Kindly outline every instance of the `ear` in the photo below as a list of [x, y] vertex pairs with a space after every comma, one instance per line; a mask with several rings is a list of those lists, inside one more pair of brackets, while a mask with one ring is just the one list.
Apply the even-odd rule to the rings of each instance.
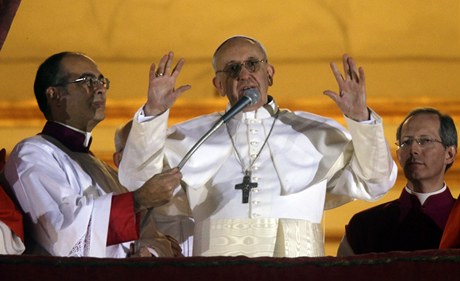
[[450, 164], [454, 162], [457, 152], [457, 147], [453, 146], [449, 146], [447, 149], [446, 154], [446, 164]]
[[60, 98], [61, 95], [59, 90], [55, 87], [48, 87], [45, 93], [49, 101], [61, 99]]
[[121, 160], [121, 156], [119, 152], [114, 152], [113, 155], [113, 162], [117, 168], [119, 167]]
[[54, 87], [49, 87], [47, 88], [45, 93], [48, 99], [51, 100], [55, 98], [55, 94], [56, 90]]
[[219, 92], [220, 96], [225, 96], [224, 89], [223, 91], [223, 86], [222, 82], [220, 78], [217, 78], [217, 76], [214, 76], [213, 81], [212, 81], [214, 86], [218, 92]]
[[275, 72], [275, 70], [273, 66], [272, 65], [268, 65], [267, 67], [268, 81], [269, 86], [272, 86], [273, 84], [273, 80]]
[[396, 152], [397, 159], [401, 166], [402, 166], [401, 161], [401, 150], [399, 149], [397, 149]]

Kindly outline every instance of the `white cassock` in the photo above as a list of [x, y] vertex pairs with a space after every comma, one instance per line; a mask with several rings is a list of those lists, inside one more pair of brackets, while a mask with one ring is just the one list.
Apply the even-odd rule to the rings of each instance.
[[[321, 224], [324, 209], [333, 208], [355, 199], [371, 201], [380, 198], [392, 187], [396, 179], [397, 168], [391, 156], [384, 134], [381, 118], [373, 112], [370, 122], [356, 122], [346, 118], [350, 133], [334, 120], [303, 112], [291, 112], [287, 110], [280, 110], [276, 118], [278, 107], [272, 102], [254, 112], [239, 113], [216, 131], [192, 156], [181, 170], [183, 174], [183, 187], [186, 192], [195, 223], [193, 252], [195, 256], [243, 255], [251, 257], [262, 256], [291, 257], [324, 255], [324, 241]], [[208, 131], [221, 115], [217, 113], [199, 117], [167, 129], [168, 111], [159, 116], [149, 119], [139, 110], [136, 114], [124, 153], [119, 172], [120, 183], [134, 190], [152, 176], [167, 167], [175, 167], [194, 144]], [[251, 180], [258, 185], [249, 192], [249, 203], [242, 203], [242, 191], [234, 188], [243, 181], [244, 170], [251, 170]]]
[[[21, 206], [32, 226], [32, 232], [25, 235], [31, 235], [42, 248], [49, 254], [55, 256], [77, 256], [110, 257], [119, 258], [126, 257], [129, 249], [129, 243], [118, 244], [111, 246], [107, 246], [108, 225], [111, 207], [112, 193], [106, 193], [84, 169], [68, 154], [42, 136], [38, 135], [27, 139], [19, 143], [11, 153], [5, 167], [5, 175], [15, 194]], [[86, 152], [82, 157], [94, 157]]]

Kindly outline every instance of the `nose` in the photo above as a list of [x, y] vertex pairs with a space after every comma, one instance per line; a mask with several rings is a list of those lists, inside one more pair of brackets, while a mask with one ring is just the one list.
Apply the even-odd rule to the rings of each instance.
[[417, 141], [414, 140], [410, 145], [409, 148], [410, 153], [413, 154], [419, 154], [421, 149], [421, 145], [418, 144]]
[[93, 86], [95, 94], [98, 95], [106, 94], [107, 90], [103, 83], [99, 82], [100, 83], [94, 83]]
[[240, 71], [238, 75], [238, 80], [245, 79], [250, 76], [251, 72], [243, 66]]

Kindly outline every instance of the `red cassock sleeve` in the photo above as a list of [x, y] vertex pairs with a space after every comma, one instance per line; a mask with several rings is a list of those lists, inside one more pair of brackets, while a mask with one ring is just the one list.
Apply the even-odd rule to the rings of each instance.
[[107, 246], [135, 240], [139, 239], [139, 220], [134, 211], [134, 202], [133, 193], [129, 192], [124, 194], [114, 195], [112, 199], [111, 209], [109, 223], [109, 228], [107, 240]]

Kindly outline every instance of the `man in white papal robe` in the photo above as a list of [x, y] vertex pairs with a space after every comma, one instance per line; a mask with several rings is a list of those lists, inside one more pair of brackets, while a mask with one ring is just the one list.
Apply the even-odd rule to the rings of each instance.
[[183, 174], [182, 185], [177, 193], [185, 191], [195, 222], [193, 253], [198, 256], [241, 255], [252, 257], [262, 256], [291, 257], [324, 255], [324, 238], [321, 227], [324, 209], [333, 208], [355, 199], [371, 201], [379, 199], [392, 187], [396, 179], [397, 169], [385, 140], [381, 118], [367, 107], [364, 71], [346, 54], [343, 58], [345, 76], [341, 75], [334, 63], [330, 65], [339, 86], [339, 94], [329, 90], [323, 93], [332, 99], [344, 113], [349, 132], [333, 120], [305, 112], [293, 112], [279, 108], [272, 97], [266, 93], [273, 83], [274, 67], [269, 64], [265, 49], [254, 39], [236, 35], [225, 41], [214, 53], [213, 64], [216, 74], [212, 82], [220, 94], [229, 100], [228, 109], [236, 104], [253, 88], [260, 95], [242, 110], [219, 127], [192, 155], [184, 164], [186, 153], [220, 120], [222, 113], [210, 114], [167, 128], [169, 109], [175, 101], [189, 86], [173, 87], [184, 63], [182, 59], [171, 69], [173, 54], [164, 55], [157, 67], [152, 63], [147, 103], [136, 113], [119, 172], [120, 181], [130, 189], [136, 189], [151, 175], [167, 168], [179, 166]]

